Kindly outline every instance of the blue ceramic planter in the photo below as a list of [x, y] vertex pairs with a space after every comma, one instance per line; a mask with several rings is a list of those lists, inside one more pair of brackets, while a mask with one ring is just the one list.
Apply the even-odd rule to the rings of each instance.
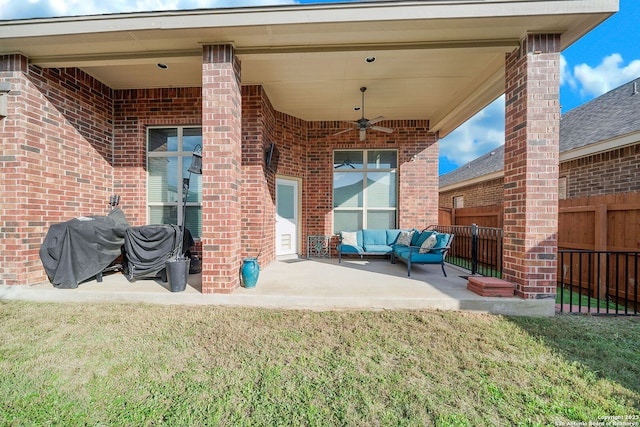
[[257, 258], [246, 258], [243, 260], [243, 264], [241, 268], [241, 275], [243, 284], [245, 288], [254, 288], [257, 282], [259, 275], [260, 269]]

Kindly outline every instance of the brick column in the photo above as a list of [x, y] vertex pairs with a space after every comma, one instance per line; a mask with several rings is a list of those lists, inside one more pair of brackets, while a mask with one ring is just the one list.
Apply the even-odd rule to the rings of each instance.
[[202, 80], [203, 167], [202, 184], [203, 252], [202, 293], [230, 293], [239, 286], [239, 272], [241, 261], [241, 162], [242, 158], [241, 135], [241, 101], [240, 65], [235, 56], [233, 45], [205, 45], [203, 49]]
[[[37, 261], [38, 250], [29, 250], [27, 246], [36, 246], [31, 243], [23, 244], [24, 240], [32, 240], [31, 229], [35, 227], [27, 211], [27, 184], [30, 180], [28, 173], [29, 155], [33, 153], [30, 142], [34, 138], [29, 138], [26, 131], [26, 119], [24, 115], [24, 109], [28, 103], [26, 90], [28, 82], [25, 76], [28, 70], [28, 61], [25, 56], [17, 55], [0, 55], [0, 81], [11, 85], [11, 90], [7, 95], [8, 115], [0, 120], [0, 188], [2, 192], [2, 201], [0, 205], [0, 285], [24, 285], [30, 283], [32, 268], [27, 268], [27, 263], [34, 265]], [[40, 282], [44, 278], [39, 276]]]
[[559, 69], [560, 35], [554, 34], [528, 35], [522, 42], [520, 48], [506, 56], [504, 194], [504, 247], [503, 268], [504, 278], [516, 285], [516, 295], [528, 299], [555, 298], [557, 267], [558, 181], [559, 159]]

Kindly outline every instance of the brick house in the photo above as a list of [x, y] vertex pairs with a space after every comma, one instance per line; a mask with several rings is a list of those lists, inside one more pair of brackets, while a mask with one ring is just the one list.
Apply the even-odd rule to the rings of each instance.
[[[139, 13], [0, 22], [0, 158], [3, 201], [0, 228], [0, 284], [17, 285], [46, 281], [37, 253], [49, 225], [79, 216], [104, 213], [110, 194], [121, 195], [121, 205], [131, 225], [178, 221], [182, 217], [180, 181], [196, 144], [203, 146], [203, 174], [195, 180], [186, 213], [186, 224], [202, 244], [202, 293], [230, 293], [239, 286], [238, 272], [243, 256], [257, 256], [264, 267], [285, 253], [302, 253], [308, 235], [330, 235], [341, 229], [365, 227], [420, 227], [437, 221], [438, 140], [502, 94], [506, 94], [505, 207], [505, 278], [515, 283], [522, 298], [548, 298], [555, 293], [559, 111], [559, 52], [618, 10], [618, 0], [471, 0], [434, 2], [395, 1]], [[352, 122], [362, 114], [386, 117], [374, 124], [393, 131], [357, 130]], [[361, 186], [351, 197], [337, 199], [334, 195], [352, 184]], [[274, 144], [278, 161], [267, 167], [264, 155]], [[362, 104], [359, 87], [367, 87], [366, 109]]]
[[[560, 123], [560, 158], [558, 197], [562, 200], [616, 193], [627, 193], [640, 192], [640, 100], [640, 77], [563, 114]], [[500, 146], [463, 166], [440, 177], [440, 208], [467, 208], [498, 205], [503, 203], [504, 173], [504, 146]]]

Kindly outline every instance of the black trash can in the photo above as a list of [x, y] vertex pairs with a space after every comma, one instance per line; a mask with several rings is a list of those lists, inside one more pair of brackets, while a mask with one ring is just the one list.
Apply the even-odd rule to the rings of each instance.
[[172, 260], [165, 262], [167, 279], [170, 287], [171, 292], [180, 292], [186, 289], [189, 271], [190, 259], [186, 258], [187, 259]]

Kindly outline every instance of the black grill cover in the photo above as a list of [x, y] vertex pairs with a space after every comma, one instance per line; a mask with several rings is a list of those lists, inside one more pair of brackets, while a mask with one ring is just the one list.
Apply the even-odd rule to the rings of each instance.
[[106, 216], [81, 217], [62, 223], [52, 225], [49, 229], [39, 253], [45, 270], [50, 280], [55, 287], [62, 288], [76, 288], [78, 284], [94, 277], [112, 263], [121, 253], [121, 249], [124, 243], [124, 235], [129, 226], [124, 213], [117, 207]]
[[[126, 230], [124, 246], [125, 263], [124, 270], [129, 279], [164, 277], [165, 261], [175, 257], [177, 252], [180, 233], [180, 228], [175, 225], [145, 225], [147, 226], [132, 227]], [[183, 243], [183, 254], [188, 252], [194, 242], [190, 232], [186, 228]]]

